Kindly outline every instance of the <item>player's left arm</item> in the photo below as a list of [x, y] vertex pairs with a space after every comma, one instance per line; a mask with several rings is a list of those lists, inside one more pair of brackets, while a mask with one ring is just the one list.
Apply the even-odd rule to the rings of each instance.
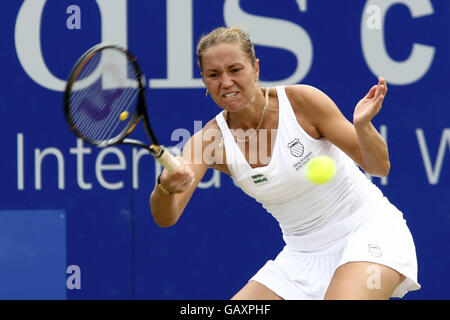
[[302, 107], [310, 125], [316, 129], [319, 134], [334, 144], [343, 151], [350, 157], [366, 172], [374, 176], [387, 176], [390, 169], [389, 155], [387, 145], [385, 141], [371, 123], [372, 118], [380, 111], [387, 89], [385, 81], [381, 78], [379, 78], [378, 84], [372, 87], [363, 99], [361, 99], [355, 108], [353, 116], [353, 123], [346, 119], [334, 102], [323, 92], [311, 86], [301, 86], [298, 90], [297, 98]]

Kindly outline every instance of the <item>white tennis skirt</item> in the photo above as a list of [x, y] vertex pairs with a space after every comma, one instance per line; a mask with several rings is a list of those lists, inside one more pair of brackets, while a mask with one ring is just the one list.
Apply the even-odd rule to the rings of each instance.
[[274, 260], [269, 260], [250, 280], [257, 281], [270, 289], [285, 300], [313, 300], [323, 299], [336, 268], [346, 263], [360, 261], [370, 262], [387, 266], [397, 271], [406, 277], [393, 292], [392, 297], [403, 297], [407, 292], [420, 289], [420, 285], [417, 281], [417, 262], [415, 244], [401, 212], [384, 197], [365, 204], [347, 219], [314, 233], [298, 237], [289, 236], [284, 238], [286, 245]]

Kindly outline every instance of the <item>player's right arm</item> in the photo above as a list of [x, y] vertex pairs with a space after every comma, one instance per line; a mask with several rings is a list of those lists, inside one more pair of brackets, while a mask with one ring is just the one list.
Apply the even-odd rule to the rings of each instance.
[[173, 194], [169, 195], [165, 194], [157, 184], [150, 195], [150, 202], [151, 210], [155, 223], [161, 227], [169, 227], [175, 224], [180, 217], [198, 185], [203, 178], [208, 168], [208, 161], [205, 161], [203, 151], [210, 142], [203, 140], [203, 135], [205, 128], [192, 135], [184, 147], [182, 154], [178, 159], [181, 161], [181, 165], [169, 173], [167, 170], [163, 170], [160, 179], [161, 184], [165, 189]]

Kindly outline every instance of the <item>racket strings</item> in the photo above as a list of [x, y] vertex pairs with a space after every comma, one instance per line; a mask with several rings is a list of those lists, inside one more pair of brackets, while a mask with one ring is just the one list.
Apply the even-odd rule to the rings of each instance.
[[[81, 83], [82, 81], [86, 79], [88, 75], [92, 74], [93, 69], [97, 67], [101, 56], [97, 54], [91, 58], [87, 64], [79, 71], [79, 75], [76, 82], [73, 85], [73, 90], [70, 98], [71, 100], [70, 105], [76, 107], [80, 106], [80, 100], [86, 96], [85, 92], [81, 91], [77, 88]], [[85, 113], [78, 113], [72, 120], [79, 120], [80, 116]], [[100, 94], [96, 97], [98, 101], [94, 102], [94, 105], [98, 105], [97, 104], [101, 98]]]
[[111, 110], [109, 114], [105, 119], [103, 123], [97, 123], [94, 121], [90, 121], [89, 116], [90, 115], [86, 115], [81, 123], [81, 127], [77, 129], [87, 137], [93, 140], [108, 140], [117, 134], [116, 133], [117, 127], [121, 124], [120, 115], [122, 112], [129, 111], [133, 104], [127, 104], [127, 106], [124, 110], [123, 105], [125, 101], [136, 98], [137, 94], [136, 90], [126, 90], [120, 97], [119, 99], [111, 105]]
[[[73, 85], [74, 88], [72, 92], [72, 96], [76, 96], [77, 98], [70, 103], [74, 106], [75, 106], [79, 105], [80, 101], [79, 100], [86, 96], [82, 94], [78, 94], [80, 93], [78, 88], [82, 83], [84, 80], [85, 82], [89, 75], [93, 75], [93, 70], [97, 68], [98, 68], [100, 60], [101, 55], [99, 54], [95, 54], [95, 55], [90, 58], [90, 59], [86, 61], [84, 67], [82, 67], [77, 78], [77, 80]], [[100, 95], [96, 97], [98, 100], [102, 98], [101, 97]], [[82, 90], [81, 93], [85, 93]], [[97, 104], [99, 101], [96, 101]], [[95, 102], [94, 105], [96, 105]]]
[[[113, 108], [114, 111], [109, 117], [108, 123], [98, 135], [100, 136], [100, 140], [107, 140], [111, 139], [118, 126], [119, 126], [121, 121], [120, 116], [124, 111], [130, 113], [130, 109], [132, 106], [132, 104], [126, 104], [125, 108], [122, 107], [124, 101], [134, 100], [137, 96], [138, 93], [137, 90], [126, 90], [125, 94], [121, 97], [121, 101], [118, 101]], [[119, 119], [120, 121], [115, 121], [115, 119]]]
[[[73, 89], [70, 96], [70, 108], [69, 113], [76, 131], [92, 142], [99, 144], [103, 141], [108, 141], [116, 138], [126, 133], [132, 125], [136, 118], [139, 91], [136, 80], [137, 76], [134, 67], [125, 56], [116, 50], [103, 50], [92, 57], [82, 65], [77, 78], [73, 84]], [[118, 68], [125, 62], [124, 57], [126, 60], [126, 64], [125, 72]], [[126, 112], [127, 116], [124, 118], [120, 117]]]
[[[124, 112], [130, 113], [130, 109], [135, 105], [127, 102], [132, 101], [136, 101], [138, 90], [133, 88], [126, 88], [118, 100], [115, 100], [111, 108], [114, 110], [108, 117], [108, 122], [101, 132], [97, 133], [100, 137], [99, 140], [108, 140], [112, 138], [112, 134], [115, 132], [121, 121], [113, 121], [116, 119], [120, 119], [120, 114]], [[134, 69], [128, 64], [128, 71], [134, 72]], [[125, 108], [121, 107], [125, 105]]]

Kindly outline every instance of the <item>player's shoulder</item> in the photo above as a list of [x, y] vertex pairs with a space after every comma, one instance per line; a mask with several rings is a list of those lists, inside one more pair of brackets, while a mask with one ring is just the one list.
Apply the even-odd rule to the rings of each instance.
[[220, 128], [217, 122], [215, 117], [206, 122], [201, 128], [201, 129], [195, 132], [194, 135], [196, 134], [199, 135], [205, 134], [208, 130], [220, 130]]
[[201, 128], [201, 129], [194, 133], [190, 140], [201, 140], [202, 142], [202, 149], [209, 145], [210, 143], [222, 138], [222, 134], [219, 126], [215, 118], [215, 117], [211, 119]]
[[216, 117], [215, 117], [211, 119], [203, 126], [202, 130], [216, 129], [220, 129], [220, 128], [217, 122]]
[[289, 85], [285, 87], [286, 94], [290, 101], [301, 103], [304, 103], [321, 97], [325, 95], [323, 91], [311, 85], [305, 84], [298, 84], [294, 85]]
[[215, 117], [211, 119], [202, 127], [202, 128], [199, 133], [200, 134], [203, 136], [218, 136], [216, 135], [222, 136], [220, 128]]
[[302, 113], [309, 112], [316, 112], [322, 110], [326, 110], [332, 101], [323, 91], [318, 88], [311, 85], [303, 84], [299, 84], [295, 85], [291, 85], [285, 87], [286, 94], [294, 110], [294, 111]]
[[223, 141], [222, 133], [218, 124], [215, 118], [213, 118], [206, 123], [201, 129], [195, 132], [193, 136], [189, 139], [184, 148], [183, 153], [187, 154], [194, 163], [198, 159], [202, 159], [201, 163], [207, 166], [224, 172], [228, 174], [227, 169], [216, 165], [219, 163], [226, 163], [220, 158], [224, 154], [216, 151], [220, 149], [220, 142]]

